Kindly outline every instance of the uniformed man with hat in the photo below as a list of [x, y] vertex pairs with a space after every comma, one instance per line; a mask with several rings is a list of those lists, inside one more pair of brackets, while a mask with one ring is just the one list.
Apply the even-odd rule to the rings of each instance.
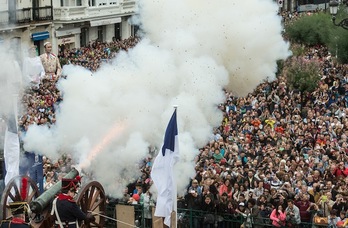
[[0, 227], [1, 228], [25, 228], [32, 227], [27, 223], [25, 221], [25, 214], [28, 212], [29, 208], [27, 202], [11, 202], [13, 203], [9, 203], [9, 207], [12, 214], [12, 218], [9, 220], [5, 220], [1, 222]]
[[78, 228], [78, 222], [84, 220], [87, 222], [92, 222], [96, 220], [91, 213], [85, 214], [76, 203], [74, 199], [78, 186], [79, 188], [80, 176], [74, 179], [67, 179], [63, 178], [61, 182], [62, 184], [61, 192], [58, 196], [53, 202], [52, 212], [50, 213], [55, 215], [55, 228]]
[[52, 53], [51, 54], [52, 49], [52, 45], [50, 42], [46, 42], [44, 43], [45, 53], [41, 55], [40, 54], [40, 58], [45, 71], [45, 78], [50, 80], [54, 81], [58, 80], [61, 75], [61, 66], [58, 57]]

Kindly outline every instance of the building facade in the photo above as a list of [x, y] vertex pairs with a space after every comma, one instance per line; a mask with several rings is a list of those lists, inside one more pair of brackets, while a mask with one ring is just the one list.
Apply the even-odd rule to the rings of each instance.
[[18, 55], [20, 54], [22, 49], [28, 47], [33, 44], [37, 45], [39, 54], [43, 50], [43, 41], [51, 37], [53, 14], [53, 9], [50, 0], [29, 0], [25, 1], [17, 0], [0, 0], [0, 42], [4, 42]]
[[303, 12], [321, 10], [325, 10], [323, 11], [329, 10], [329, 0], [276, 0], [279, 6], [281, 11], [296, 12]]
[[22, 50], [32, 45], [36, 45], [38, 54], [44, 53], [43, 43], [47, 41], [52, 41], [53, 53], [57, 53], [59, 45], [64, 45], [71, 48], [85, 46], [90, 42], [96, 40], [109, 42], [115, 39], [125, 39], [134, 34], [136, 29], [130, 22], [130, 17], [136, 13], [137, 7], [136, 0], [24, 0], [0, 0], [0, 42], [4, 42], [9, 43], [9, 47], [16, 53], [21, 53]]
[[98, 40], [102, 42], [109, 42], [115, 39], [125, 39], [135, 34], [135, 27], [130, 22], [130, 17], [136, 13], [137, 9], [136, 0], [62, 0], [53, 2], [53, 9], [54, 26], [53, 30], [54, 34], [52, 41], [53, 46], [65, 45], [69, 48], [76, 48], [87, 45], [89, 42]]

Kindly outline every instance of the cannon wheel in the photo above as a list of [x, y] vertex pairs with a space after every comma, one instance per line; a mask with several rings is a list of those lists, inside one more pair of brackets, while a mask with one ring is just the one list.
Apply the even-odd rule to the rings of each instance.
[[[2, 212], [0, 214], [0, 221], [4, 219], [8, 219], [11, 215], [10, 211], [8, 208], [8, 202], [24, 201], [28, 202], [28, 204], [32, 201], [38, 197], [39, 197], [40, 193], [38, 188], [36, 182], [29, 177], [24, 175], [20, 175], [22, 176], [17, 176], [12, 178], [6, 186], [1, 197], [0, 206]], [[22, 179], [26, 177], [27, 181], [26, 198], [22, 199], [20, 192], [21, 192], [22, 184]]]
[[77, 200], [77, 204], [80, 206], [82, 211], [87, 214], [91, 212], [94, 216], [96, 218], [94, 222], [88, 223], [84, 222], [80, 227], [82, 228], [86, 228], [97, 227], [102, 228], [104, 227], [105, 217], [99, 215], [105, 215], [106, 213], [106, 199], [104, 190], [102, 186], [99, 182], [95, 181], [91, 181], [82, 187], [79, 191], [79, 192]]

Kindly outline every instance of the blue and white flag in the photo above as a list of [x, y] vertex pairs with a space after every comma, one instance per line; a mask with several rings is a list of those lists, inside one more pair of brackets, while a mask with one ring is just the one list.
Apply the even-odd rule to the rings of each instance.
[[22, 175], [29, 175], [30, 178], [36, 182], [38, 188], [40, 193], [44, 193], [43, 179], [44, 175], [43, 170], [43, 166], [42, 155], [40, 155], [30, 152], [24, 152], [23, 156], [21, 156], [19, 170], [19, 174]]
[[5, 185], [7, 185], [10, 180], [14, 177], [18, 175], [19, 175], [19, 170], [20, 150], [20, 146], [18, 132], [17, 128], [16, 115], [13, 113], [11, 113], [8, 118], [7, 123], [7, 128], [5, 134], [4, 146], [4, 150], [5, 172], [6, 172], [5, 179]]
[[176, 188], [177, 188], [173, 170], [174, 165], [176, 164], [179, 159], [178, 136], [177, 120], [176, 115], [176, 110], [175, 110], [168, 124], [165, 134], [164, 139], [164, 143], [162, 147], [162, 151], [159, 152], [153, 164], [151, 173], [151, 177], [154, 183], [158, 193], [155, 214], [155, 216], [160, 217], [164, 217], [164, 224], [170, 227], [171, 213], [176, 210], [175, 206], [177, 206], [175, 202], [177, 197], [176, 194], [177, 193]]

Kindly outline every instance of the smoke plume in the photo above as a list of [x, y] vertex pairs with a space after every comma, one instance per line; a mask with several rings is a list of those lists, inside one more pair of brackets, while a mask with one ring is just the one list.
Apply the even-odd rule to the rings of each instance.
[[25, 138], [25, 149], [43, 154], [53, 159], [64, 153], [70, 153], [85, 171], [91, 173], [104, 187], [109, 195], [120, 196], [126, 184], [140, 176], [139, 164], [147, 155], [150, 147], [160, 148], [163, 141], [164, 132], [173, 111], [173, 105], [178, 105], [177, 112], [181, 160], [177, 166], [178, 193], [182, 195], [190, 177], [195, 175], [193, 158], [198, 154], [198, 149], [207, 143], [212, 133], [213, 127], [220, 125], [222, 114], [217, 106], [225, 100], [224, 88], [242, 97], [250, 92], [265, 79], [274, 80], [276, 70], [276, 60], [286, 58], [289, 54], [288, 45], [281, 36], [282, 27], [280, 18], [277, 14], [278, 6], [271, 0], [230, 0], [214, 1], [180, 0], [156, 1], [146, 0], [141, 2], [139, 16], [133, 20], [140, 23], [144, 36], [139, 44], [128, 52], [122, 52], [109, 64], [104, 64], [95, 74], [79, 67], [67, 66], [63, 69], [69, 76], [59, 82], [59, 89], [63, 92], [64, 100], [57, 111], [56, 125], [50, 128], [42, 126], [30, 126]]

